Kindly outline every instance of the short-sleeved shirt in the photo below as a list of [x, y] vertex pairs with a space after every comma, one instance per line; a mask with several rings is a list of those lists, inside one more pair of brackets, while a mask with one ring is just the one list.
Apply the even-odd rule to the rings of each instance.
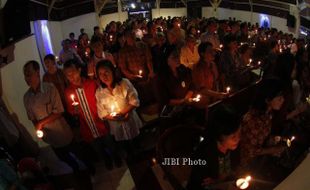
[[108, 134], [108, 130], [103, 122], [98, 116], [97, 110], [96, 99], [95, 95], [97, 87], [97, 83], [93, 80], [83, 79], [82, 86], [76, 86], [71, 84], [70, 86], [66, 88], [65, 93], [68, 113], [75, 114], [75, 108], [72, 104], [73, 102], [70, 95], [74, 95], [75, 101], [79, 103], [78, 107], [79, 111], [78, 113], [80, 122], [80, 129], [81, 135], [84, 141], [89, 142], [93, 141], [97, 138], [102, 137]]
[[[99, 118], [103, 118], [113, 112], [119, 112], [125, 108], [129, 105], [134, 105], [132, 106], [138, 107], [140, 103], [138, 98], [138, 94], [134, 87], [128, 79], [122, 79], [114, 88], [112, 92], [111, 92], [106, 88], [99, 87], [96, 92], [97, 105]], [[142, 126], [142, 122], [139, 117], [135, 110], [132, 110], [129, 114], [128, 121], [109, 121], [110, 129], [111, 133], [117, 141], [124, 140], [129, 140], [135, 138], [139, 134], [139, 130]]]
[[272, 123], [272, 118], [270, 115], [266, 114], [261, 115], [257, 113], [258, 112], [252, 109], [244, 115], [243, 119], [241, 123], [242, 137], [240, 142], [241, 164], [244, 166], [249, 163], [252, 159], [258, 155], [262, 149], [265, 142], [268, 136], [270, 135]]
[[[58, 91], [54, 85], [50, 83], [44, 82], [40, 84], [40, 88], [37, 93], [30, 89], [25, 93], [24, 98], [24, 105], [26, 109], [27, 113], [29, 119], [33, 121], [38, 121], [42, 120], [46, 118], [52, 114], [60, 114], [64, 112], [63, 104], [62, 103]], [[72, 132], [69, 126], [63, 117], [61, 117], [43, 126], [44, 135], [43, 140], [47, 143], [54, 147], [61, 147], [70, 144], [72, 140], [73, 136]]]
[[195, 46], [193, 51], [188, 48], [186, 45], [181, 48], [180, 59], [180, 63], [187, 67], [191, 69], [193, 69], [194, 65], [196, 65], [198, 62], [200, 57], [199, 56], [198, 50], [198, 46]]

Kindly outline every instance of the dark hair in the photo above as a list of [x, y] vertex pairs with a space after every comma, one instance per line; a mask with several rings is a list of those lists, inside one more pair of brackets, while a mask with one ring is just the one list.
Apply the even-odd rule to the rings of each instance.
[[270, 43], [270, 49], [271, 49], [275, 48], [278, 43], [276, 40], [271, 40]]
[[44, 61], [48, 60], [55, 61], [55, 56], [53, 54], [49, 54], [44, 57]]
[[271, 79], [265, 79], [262, 81], [261, 82], [258, 88], [252, 104], [252, 109], [254, 109], [259, 112], [258, 113], [258, 114], [262, 114], [266, 112], [267, 110], [267, 101], [271, 101], [274, 98], [278, 96], [282, 95], [283, 89], [283, 84], [279, 79], [273, 78], [269, 78]]
[[31, 68], [35, 71], [39, 71], [40, 70], [40, 66], [38, 62], [34, 60], [31, 60], [27, 62], [26, 63], [23, 68], [24, 73], [26, 69], [30, 66], [31, 66]]
[[289, 52], [286, 52], [279, 55], [276, 61], [275, 71], [275, 75], [283, 82], [286, 87], [290, 87], [291, 85], [291, 74], [295, 66], [295, 59], [294, 55]]
[[101, 28], [98, 27], [100, 26], [95, 26], [93, 29], [93, 31], [95, 31]]
[[73, 32], [69, 33], [70, 38], [72, 35], [74, 38], [75, 34]]
[[74, 68], [73, 67], [77, 69], [81, 68], [79, 66], [79, 62], [78, 64], [77, 60], [73, 59], [69, 59], [71, 60], [66, 61], [63, 66], [63, 70], [70, 68]]
[[242, 45], [239, 49], [240, 54], [242, 54], [246, 53], [246, 51], [250, 49], [250, 48], [249, 44], [246, 43]]
[[[98, 62], [96, 66], [96, 72], [98, 76], [99, 70], [101, 68], [107, 68], [111, 70], [112, 72], [113, 79], [112, 86], [114, 88], [116, 84], [117, 84], [123, 79], [117, 75], [117, 70], [114, 66], [111, 61], [107, 60], [102, 60]], [[107, 87], [100, 79], [100, 83], [102, 87], [102, 88], [106, 88]], [[98, 77], [99, 79], [99, 76]]]
[[236, 132], [240, 127], [240, 121], [241, 117], [237, 115], [235, 111], [231, 106], [225, 105], [221, 105], [214, 109], [211, 120], [209, 124], [209, 138], [212, 138], [217, 141], [222, 141], [224, 136], [228, 136]]
[[202, 55], [204, 54], [207, 49], [211, 47], [212, 48], [213, 47], [212, 43], [208, 42], [205, 42], [201, 43], [198, 47], [198, 52], [200, 56], [200, 57], [204, 57]]
[[225, 36], [224, 37], [224, 48], [227, 49], [228, 49], [228, 45], [233, 42], [237, 41], [236, 37], [234, 35], [230, 34], [229, 34]]

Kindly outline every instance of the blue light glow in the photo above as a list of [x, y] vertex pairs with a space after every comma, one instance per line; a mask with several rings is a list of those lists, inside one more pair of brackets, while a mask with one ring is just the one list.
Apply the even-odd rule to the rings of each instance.
[[36, 36], [37, 40], [41, 41], [43, 44], [44, 48], [43, 53], [44, 51], [45, 55], [49, 54], [53, 54], [53, 49], [52, 45], [49, 31], [48, 27], [48, 23], [47, 20], [39, 20], [34, 22]]
[[270, 21], [268, 16], [263, 14], [260, 14], [260, 27], [269, 28], [270, 28]]

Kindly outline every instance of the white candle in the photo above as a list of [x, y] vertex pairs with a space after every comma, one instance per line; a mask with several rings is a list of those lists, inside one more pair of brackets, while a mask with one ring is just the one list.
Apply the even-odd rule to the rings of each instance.
[[223, 48], [223, 45], [221, 43], [219, 47], [222, 48]]
[[226, 93], [230, 93], [231, 88], [228, 86], [226, 89]]
[[44, 132], [42, 130], [38, 129], [36, 132], [36, 134], [38, 138], [42, 138], [44, 136]]
[[252, 38], [250, 37], [252, 36], [248, 35], [248, 39]]
[[90, 44], [90, 41], [88, 39], [88, 44]]
[[73, 102], [72, 105], [75, 106], [79, 105], [79, 103], [75, 101], [75, 97], [74, 94], [71, 94], [70, 96]]
[[240, 45], [242, 46], [243, 44], [241, 41]]
[[197, 33], [200, 34], [200, 30], [197, 30]]
[[139, 76], [139, 78], [143, 78], [142, 73], [143, 75], [143, 71], [141, 70], [139, 70], [138, 78]]
[[251, 179], [251, 176], [247, 176], [246, 178], [241, 178], [236, 181], [236, 186], [240, 189], [245, 189], [249, 187], [250, 183], [249, 183]]
[[262, 64], [261, 63], [261, 61], [258, 61], [258, 65]]
[[282, 48], [281, 49], [280, 47], [279, 52], [282, 53]]
[[257, 46], [255, 45], [257, 44], [253, 43], [253, 47]]
[[250, 57], [249, 61], [250, 65], [252, 63], [252, 59]]

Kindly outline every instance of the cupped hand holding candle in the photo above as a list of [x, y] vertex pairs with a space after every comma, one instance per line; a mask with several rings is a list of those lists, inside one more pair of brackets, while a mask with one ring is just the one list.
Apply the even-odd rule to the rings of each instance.
[[115, 112], [115, 105], [111, 105], [111, 111], [110, 116], [114, 117], [118, 114]]
[[252, 179], [251, 176], [246, 176], [248, 177], [238, 179], [236, 182], [236, 186], [240, 189], [244, 189], [248, 188], [250, 184], [250, 180]]

